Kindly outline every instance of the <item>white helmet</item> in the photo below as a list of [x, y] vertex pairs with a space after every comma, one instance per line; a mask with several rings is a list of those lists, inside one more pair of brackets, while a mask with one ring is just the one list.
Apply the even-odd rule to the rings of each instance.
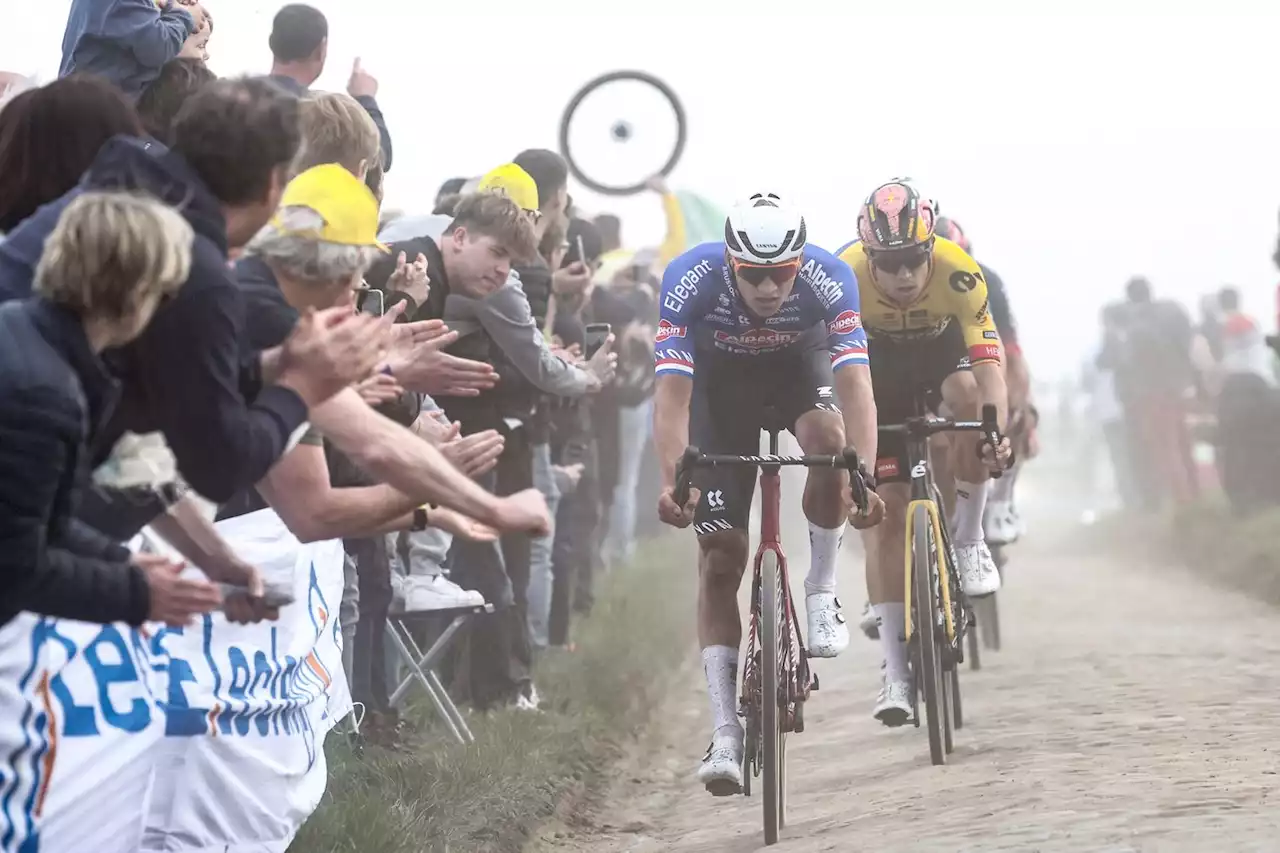
[[777, 264], [800, 258], [806, 245], [806, 226], [802, 216], [785, 205], [775, 193], [757, 193], [734, 207], [727, 217], [725, 225], [725, 245], [730, 256], [737, 260], [755, 264]]

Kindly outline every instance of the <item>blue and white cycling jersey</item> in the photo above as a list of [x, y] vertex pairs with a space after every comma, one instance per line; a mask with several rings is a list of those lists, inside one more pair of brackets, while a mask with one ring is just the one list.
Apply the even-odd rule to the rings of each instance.
[[767, 318], [753, 317], [739, 296], [722, 242], [708, 242], [695, 247], [672, 261], [665, 270], [660, 298], [660, 320], [655, 339], [655, 374], [694, 376], [696, 358], [751, 357], [791, 350], [827, 346], [834, 370], [853, 364], [868, 364], [867, 339], [861, 321], [857, 280], [850, 266], [819, 247], [806, 246], [795, 286], [776, 314]]

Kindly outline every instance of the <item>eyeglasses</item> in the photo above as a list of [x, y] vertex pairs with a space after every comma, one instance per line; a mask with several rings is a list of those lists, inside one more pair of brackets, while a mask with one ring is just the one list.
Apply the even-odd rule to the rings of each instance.
[[761, 286], [766, 279], [770, 279], [777, 285], [785, 285], [797, 276], [800, 266], [799, 259], [778, 264], [764, 265], [735, 262], [733, 266], [733, 272], [738, 279], [754, 286]]
[[905, 249], [898, 249], [886, 251], [869, 251], [868, 255], [871, 263], [877, 268], [887, 273], [895, 274], [904, 268], [913, 271], [917, 269], [931, 259], [933, 247], [930, 243]]

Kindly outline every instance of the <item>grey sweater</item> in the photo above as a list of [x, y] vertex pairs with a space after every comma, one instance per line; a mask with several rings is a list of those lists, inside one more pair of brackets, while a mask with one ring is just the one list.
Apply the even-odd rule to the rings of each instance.
[[[452, 292], [447, 296], [442, 320], [462, 337], [483, 329], [511, 363], [520, 370], [525, 379], [541, 391], [557, 396], [576, 397], [586, 394], [590, 380], [589, 373], [554, 355], [537, 325], [518, 274], [513, 270], [502, 288], [482, 300]], [[452, 220], [446, 215], [403, 217], [388, 224], [379, 234], [379, 239], [387, 243], [420, 236], [438, 239]]]

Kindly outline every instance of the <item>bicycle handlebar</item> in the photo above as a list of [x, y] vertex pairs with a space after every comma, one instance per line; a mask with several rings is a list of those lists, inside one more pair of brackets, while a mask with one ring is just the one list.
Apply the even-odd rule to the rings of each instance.
[[[980, 457], [983, 443], [989, 445], [994, 449], [1001, 443], [1003, 437], [999, 429], [996, 405], [987, 404], [982, 407], [982, 421], [957, 421], [952, 419], [921, 416], [910, 418], [905, 423], [881, 426], [877, 429], [882, 433], [898, 433], [925, 438], [944, 432], [979, 432], [984, 433], [978, 449]], [[1003, 472], [999, 470], [992, 470], [993, 479], [1001, 478]]]
[[839, 455], [808, 454], [799, 456], [702, 454], [696, 447], [691, 446], [686, 448], [676, 467], [676, 484], [672, 499], [682, 508], [689, 500], [693, 470], [700, 467], [722, 467], [771, 465], [786, 466], [800, 466], [812, 468], [842, 468], [850, 472], [851, 486], [855, 504], [865, 512], [867, 499], [865, 483], [862, 479], [858, 454], [853, 447], [848, 447]]

